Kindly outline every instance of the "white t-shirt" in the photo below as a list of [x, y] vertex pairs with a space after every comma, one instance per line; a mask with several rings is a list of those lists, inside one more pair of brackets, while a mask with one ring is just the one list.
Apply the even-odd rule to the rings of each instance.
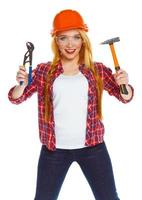
[[81, 148], [85, 147], [86, 128], [87, 116], [88, 94], [88, 81], [84, 75], [79, 71], [79, 73], [74, 75], [68, 75], [60, 74], [55, 80], [53, 84], [53, 107], [55, 126], [56, 146], [57, 148], [68, 149], [72, 149]]

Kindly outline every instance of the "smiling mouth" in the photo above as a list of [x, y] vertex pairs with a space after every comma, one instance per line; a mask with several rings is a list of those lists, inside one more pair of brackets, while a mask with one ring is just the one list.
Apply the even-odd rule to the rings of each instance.
[[73, 54], [76, 50], [77, 49], [72, 49], [68, 50], [70, 49], [65, 49], [65, 51], [69, 54]]

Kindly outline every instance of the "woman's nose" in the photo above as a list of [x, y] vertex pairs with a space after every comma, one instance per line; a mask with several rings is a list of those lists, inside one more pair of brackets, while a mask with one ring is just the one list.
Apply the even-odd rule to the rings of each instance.
[[73, 45], [73, 43], [72, 38], [68, 38], [67, 46], [70, 47], [74, 46]]

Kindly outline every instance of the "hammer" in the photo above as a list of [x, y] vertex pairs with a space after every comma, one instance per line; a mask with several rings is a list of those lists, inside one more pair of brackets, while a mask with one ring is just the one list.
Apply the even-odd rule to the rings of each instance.
[[[116, 73], [119, 69], [120, 71], [120, 68], [117, 57], [115, 51], [114, 47], [114, 43], [120, 41], [120, 38], [119, 37], [115, 37], [115, 38], [110, 39], [103, 42], [100, 44], [109, 44], [113, 59], [115, 67]], [[122, 94], [124, 94], [128, 95], [128, 90], [127, 92], [126, 86], [127, 85], [124, 84], [120, 85], [120, 89]]]

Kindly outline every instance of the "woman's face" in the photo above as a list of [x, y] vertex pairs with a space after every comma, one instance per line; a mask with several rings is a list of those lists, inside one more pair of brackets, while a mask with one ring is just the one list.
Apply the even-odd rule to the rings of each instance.
[[70, 31], [65, 31], [61, 32], [56, 36], [56, 40], [60, 53], [61, 57], [64, 59], [69, 60], [73, 60], [78, 58], [79, 60], [79, 52], [82, 46], [82, 39], [79, 32], [76, 30], [68, 30]]

